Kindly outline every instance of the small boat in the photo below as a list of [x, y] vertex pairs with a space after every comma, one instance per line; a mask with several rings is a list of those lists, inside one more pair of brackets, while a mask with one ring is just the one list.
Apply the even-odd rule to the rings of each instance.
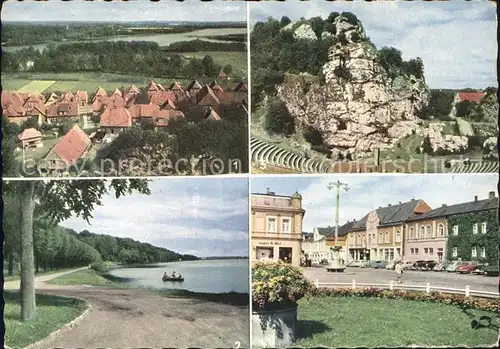
[[176, 282], [183, 282], [184, 280], [184, 278], [182, 277], [171, 277], [167, 276], [162, 278], [163, 282], [169, 281]]

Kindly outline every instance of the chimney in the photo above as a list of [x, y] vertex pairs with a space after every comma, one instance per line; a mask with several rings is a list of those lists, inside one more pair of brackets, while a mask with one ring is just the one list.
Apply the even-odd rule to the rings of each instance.
[[489, 199], [493, 199], [497, 196], [495, 196], [495, 191], [490, 191], [488, 197]]
[[266, 187], [266, 194], [269, 194], [270, 192], [270, 188], [268, 187]]
[[478, 196], [476, 196], [478, 195], [474, 196], [474, 202], [477, 202], [478, 200]]

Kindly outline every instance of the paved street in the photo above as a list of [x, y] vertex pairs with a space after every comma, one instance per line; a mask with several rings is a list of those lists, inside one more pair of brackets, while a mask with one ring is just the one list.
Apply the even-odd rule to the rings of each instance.
[[[403, 283], [409, 285], [424, 285], [429, 282], [431, 286], [435, 286], [464, 289], [466, 285], [470, 286], [471, 290], [475, 290], [491, 292], [498, 292], [498, 277], [488, 277], [480, 275], [427, 271], [405, 271], [403, 275]], [[396, 280], [396, 273], [392, 270], [364, 268], [347, 268], [344, 273], [330, 273], [321, 267], [304, 268], [305, 276], [313, 282], [317, 279], [321, 283], [335, 282], [342, 283], [350, 283], [354, 279], [359, 283], [374, 283], [389, 284], [391, 280]]]

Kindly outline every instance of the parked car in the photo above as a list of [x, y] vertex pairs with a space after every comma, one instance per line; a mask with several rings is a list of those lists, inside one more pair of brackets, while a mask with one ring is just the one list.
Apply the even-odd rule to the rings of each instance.
[[350, 267], [360, 267], [362, 262], [363, 261], [354, 260], [356, 261], [353, 261], [346, 266]]
[[460, 265], [464, 262], [460, 261], [451, 261], [447, 266], [445, 270], [448, 272], [455, 272], [459, 265]]
[[395, 261], [391, 261], [388, 263], [387, 264], [385, 268], [388, 270], [394, 270], [395, 268], [396, 263]]
[[402, 269], [405, 270], [412, 269], [412, 268], [414, 264], [413, 262], [403, 262], [402, 265]]
[[365, 261], [360, 261], [360, 268], [366, 268], [371, 266], [371, 262], [369, 261], [363, 260]]
[[438, 264], [438, 262], [431, 260], [429, 260], [425, 262], [423, 270], [429, 271], [434, 269], [433, 268]]
[[449, 263], [445, 262], [440, 262], [436, 264], [432, 270], [435, 271], [445, 271], [447, 266], [448, 266]]
[[480, 264], [476, 265], [476, 268], [471, 272], [474, 274], [481, 275], [485, 275], [485, 268], [489, 266], [489, 264], [487, 263], [485, 264]]
[[500, 273], [499, 268], [498, 266], [485, 266], [483, 270], [484, 270], [484, 275], [489, 276], [499, 276]]
[[414, 262], [412, 268], [414, 270], [423, 270], [425, 268], [426, 262], [425, 260], [421, 260]]
[[456, 271], [460, 273], [471, 273], [475, 270], [477, 266], [477, 262], [471, 261], [473, 262], [464, 262], [457, 267]]
[[387, 263], [388, 262], [383, 260], [379, 260], [377, 261], [373, 261], [370, 263], [370, 267], [376, 269], [384, 269], [386, 267]]

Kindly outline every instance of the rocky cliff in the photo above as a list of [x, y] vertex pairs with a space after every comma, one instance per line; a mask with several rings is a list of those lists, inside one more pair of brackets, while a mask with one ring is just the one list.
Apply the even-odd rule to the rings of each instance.
[[[424, 80], [411, 76], [401, 75], [391, 78], [377, 59], [377, 50], [366, 38], [364, 30], [360, 24], [356, 25], [347, 22], [346, 18], [340, 16], [335, 19], [335, 35], [339, 40], [329, 51], [329, 59], [323, 66], [324, 81], [312, 82], [300, 78], [286, 79], [284, 83], [277, 87], [278, 95], [285, 103], [291, 114], [299, 125], [315, 127], [321, 134], [324, 141], [332, 150], [333, 159], [349, 157], [354, 160], [366, 157], [375, 149], [391, 147], [401, 139], [418, 128], [421, 121], [416, 115], [428, 102], [430, 92]], [[310, 28], [300, 27], [299, 34], [303, 38], [306, 31], [310, 34]]]

